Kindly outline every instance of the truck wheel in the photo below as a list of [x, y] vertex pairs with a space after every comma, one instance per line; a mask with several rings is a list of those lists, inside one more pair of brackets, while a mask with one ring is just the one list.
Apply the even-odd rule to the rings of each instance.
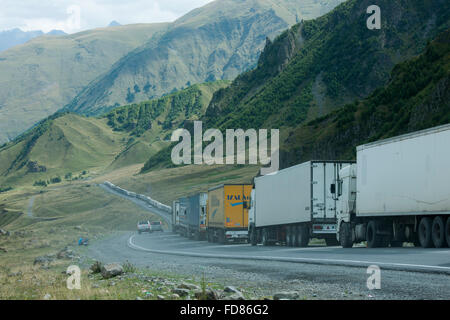
[[298, 238], [298, 246], [300, 247], [304, 247], [308, 246], [309, 240], [310, 240], [309, 229], [307, 225], [300, 225], [297, 230]]
[[422, 218], [419, 224], [419, 239], [420, 243], [423, 248], [429, 248], [433, 246], [432, 235], [432, 222], [431, 218], [427, 217], [423, 217], [425, 218]]
[[436, 216], [433, 221], [432, 226], [432, 239], [433, 243], [436, 248], [441, 248], [445, 246], [446, 246], [446, 242], [445, 227], [444, 221], [441, 216]]
[[448, 217], [446, 223], [445, 231], [446, 239], [448, 247], [450, 247], [450, 217]]
[[367, 244], [369, 248], [374, 248], [381, 247], [383, 244], [383, 238], [379, 235], [377, 235], [377, 224], [375, 220], [370, 220], [367, 226], [366, 238], [367, 236]]
[[293, 231], [294, 227], [288, 226], [286, 228], [286, 246], [293, 247], [293, 242], [294, 244], [293, 238], [294, 231], [293, 233]]
[[340, 227], [339, 237], [340, 239], [340, 243], [343, 248], [351, 248], [353, 245], [352, 232], [350, 223], [343, 222]]
[[267, 246], [269, 245], [268, 232], [266, 228], [265, 227], [262, 231], [262, 242], [263, 246]]

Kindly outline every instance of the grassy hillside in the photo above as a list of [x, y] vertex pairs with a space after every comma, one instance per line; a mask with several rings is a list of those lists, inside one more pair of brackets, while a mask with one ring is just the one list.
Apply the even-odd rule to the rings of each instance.
[[[0, 180], [2, 185], [12, 186], [25, 183], [30, 185], [39, 180], [48, 180], [58, 177], [64, 178], [66, 174], [72, 173], [72, 179], [84, 171], [97, 171], [108, 165], [120, 151], [125, 143], [125, 135], [111, 131], [105, 120], [81, 117], [74, 114], [62, 114], [50, 118], [44, 121], [19, 140], [0, 149], [1, 160], [0, 165]], [[34, 168], [29, 164], [35, 163]]]
[[225, 88], [230, 83], [227, 81], [216, 81], [216, 82], [194, 85], [188, 88], [161, 98], [140, 103], [117, 108], [103, 116], [108, 120], [108, 124], [114, 131], [127, 133], [129, 136], [126, 147], [115, 159], [111, 166], [112, 169], [131, 164], [144, 162], [161, 150], [170, 145], [170, 138], [173, 131], [178, 128], [183, 127], [185, 122], [199, 119], [204, 113], [215, 91]]
[[341, 159], [355, 159], [355, 146], [366, 143], [444, 124], [450, 123], [450, 29], [441, 34], [427, 46], [424, 53], [412, 59], [395, 66], [388, 85], [375, 91], [369, 98], [348, 105], [326, 116], [317, 119], [296, 129], [287, 140], [282, 157], [284, 167], [312, 158]]
[[146, 100], [186, 87], [192, 84], [223, 79], [232, 79], [242, 72], [254, 67], [267, 37], [273, 38], [284, 30], [302, 19], [315, 17], [326, 12], [343, 0], [325, 0], [320, 2], [313, 0], [300, 1], [278, 0], [218, 0], [196, 9], [172, 23], [167, 31], [129, 54], [113, 66], [109, 71], [85, 88], [65, 109], [90, 115], [111, 109], [116, 106]]
[[203, 115], [215, 91], [228, 86], [227, 80], [196, 85], [159, 99], [120, 107], [99, 118], [89, 118], [71, 113], [58, 113], [48, 118], [12, 142], [0, 148], [0, 185], [5, 187], [33, 184], [37, 181], [51, 182], [52, 178], [61, 178], [61, 180], [85, 179], [94, 176], [107, 169], [111, 170], [137, 163], [142, 163], [169, 143], [172, 131], [183, 126], [185, 121], [197, 119]]
[[[223, 131], [228, 128], [280, 128], [284, 165], [295, 163], [322, 155], [326, 158], [333, 158], [333, 153], [312, 153], [290, 152], [297, 149], [302, 142], [293, 138], [305, 123], [324, 116], [352, 102], [368, 96], [378, 88], [382, 88], [389, 83], [391, 71], [398, 62], [407, 60], [422, 52], [428, 42], [449, 25], [450, 6], [448, 2], [439, 0], [427, 1], [378, 1], [384, 12], [382, 30], [368, 30], [366, 26], [366, 9], [369, 2], [351, 0], [342, 4], [325, 16], [296, 25], [282, 34], [273, 41], [268, 41], [259, 61], [257, 69], [241, 74], [229, 87], [216, 91], [203, 119], [209, 128], [219, 128]], [[166, 147], [155, 155], [144, 165], [143, 172], [162, 166], [170, 166], [170, 149]], [[309, 143], [314, 144], [314, 140], [310, 138]], [[415, 73], [411, 73], [411, 77], [416, 77]]]
[[[256, 70], [245, 73], [237, 78], [230, 87], [217, 93], [208, 109], [205, 119], [210, 127], [239, 128], [296, 127], [306, 120], [311, 120], [349, 102], [366, 97], [377, 88], [388, 83], [390, 72], [395, 64], [422, 52], [428, 40], [434, 38], [438, 32], [450, 27], [450, 3], [444, 0], [420, 1], [394, 1], [390, 0], [368, 1], [349, 0], [325, 16], [297, 25], [279, 37], [272, 43], [268, 43], [261, 57]], [[378, 4], [383, 10], [381, 30], [368, 30], [366, 26], [366, 8], [372, 4]]]
[[0, 143], [11, 140], [38, 121], [54, 113], [66, 104], [90, 82], [110, 68], [113, 63], [133, 49], [141, 45], [156, 33], [166, 28], [167, 24], [140, 24], [110, 28], [102, 28], [65, 36], [43, 36], [0, 53]]

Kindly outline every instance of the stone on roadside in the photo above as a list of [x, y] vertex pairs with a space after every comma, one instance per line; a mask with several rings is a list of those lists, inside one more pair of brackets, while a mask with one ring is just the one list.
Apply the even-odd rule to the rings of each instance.
[[120, 264], [116, 263], [110, 263], [112, 264], [107, 264], [103, 266], [102, 267], [101, 273], [104, 279], [108, 279], [123, 274], [123, 268]]
[[209, 288], [207, 288], [204, 293], [202, 290], [196, 290], [194, 293], [195, 298], [199, 300], [201, 299], [210, 300], [219, 300], [219, 296], [217, 292], [214, 290]]
[[171, 292], [180, 296], [180, 297], [184, 297], [188, 295], [190, 291], [190, 290], [182, 288], [177, 288], [179, 287], [172, 289]]
[[36, 257], [33, 264], [35, 265], [38, 264], [43, 265], [47, 265], [55, 260], [55, 256], [53, 255], [46, 255], [42, 256]]
[[275, 294], [274, 293], [273, 299], [276, 300], [295, 300], [299, 298], [299, 293], [295, 291], [286, 291], [282, 292], [279, 292]]
[[245, 300], [245, 297], [241, 294], [243, 293], [233, 293], [233, 294], [225, 296], [223, 299], [224, 300]]
[[237, 289], [233, 286], [227, 286], [224, 288], [224, 292], [231, 293], [235, 293], [243, 295], [242, 294], [238, 289]]
[[95, 261], [90, 267], [91, 272], [94, 274], [96, 274], [101, 273], [103, 265], [101, 262], [97, 261]]
[[53, 297], [48, 293], [46, 294], [45, 294], [43, 299], [45, 300], [49, 300]]
[[73, 259], [75, 256], [72, 250], [68, 249], [68, 247], [65, 247], [65, 248], [58, 252], [57, 255], [57, 259]]
[[199, 286], [191, 283], [184, 282], [182, 283], [177, 287], [184, 289], [193, 290], [199, 290], [200, 288]]

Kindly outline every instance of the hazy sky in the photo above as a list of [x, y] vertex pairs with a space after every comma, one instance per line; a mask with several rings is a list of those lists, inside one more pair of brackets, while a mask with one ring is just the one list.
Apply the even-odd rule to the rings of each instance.
[[25, 31], [34, 30], [41, 30], [45, 32], [56, 29], [71, 33], [98, 27], [104, 27], [114, 20], [122, 24], [164, 22], [172, 21], [193, 9], [212, 1], [212, 0], [93, 0], [81, 0], [77, 1], [69, 0], [0, 0], [0, 31], [15, 28], [19, 28]]

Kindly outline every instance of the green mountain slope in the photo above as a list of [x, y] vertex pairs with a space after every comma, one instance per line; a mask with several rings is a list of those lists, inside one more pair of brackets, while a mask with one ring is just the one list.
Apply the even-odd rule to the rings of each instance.
[[395, 66], [388, 85], [375, 91], [370, 97], [365, 100], [348, 105], [326, 116], [315, 120], [296, 129], [287, 140], [282, 152], [283, 166], [288, 166], [311, 158], [332, 159], [348, 159], [355, 158], [355, 147], [362, 144], [440, 125], [450, 123], [450, 29], [439, 35], [437, 39], [428, 45], [424, 53], [417, 57]]
[[[243, 74], [236, 79], [230, 87], [217, 93], [207, 111], [205, 119], [209, 127], [232, 128], [296, 127], [303, 122], [325, 114], [334, 109], [356, 99], [367, 97], [373, 90], [386, 84], [389, 79], [389, 74], [394, 65], [419, 53], [423, 50], [428, 40], [433, 38], [438, 32], [450, 27], [450, 2], [443, 0], [418, 1], [380, 0], [376, 1], [356, 0], [349, 0], [324, 16], [295, 26], [283, 34], [272, 43], [268, 43], [260, 59], [257, 69]], [[372, 4], [378, 4], [382, 9], [382, 30], [368, 30], [366, 26], [366, 8]]]
[[[298, 131], [304, 130], [308, 131], [309, 127], [302, 127], [305, 123], [324, 116], [348, 103], [368, 96], [375, 90], [388, 84], [392, 68], [398, 63], [410, 59], [423, 51], [428, 41], [449, 26], [450, 3], [440, 0], [426, 1], [377, 1], [384, 13], [382, 30], [368, 30], [365, 25], [367, 16], [365, 12], [370, 1], [351, 0], [342, 4], [328, 14], [313, 21], [306, 21], [293, 27], [276, 38], [273, 42], [269, 40], [259, 60], [257, 69], [242, 74], [228, 87], [216, 92], [202, 120], [206, 122], [205, 128], [218, 128], [223, 131], [228, 128], [281, 128], [280, 137], [284, 156], [283, 165], [291, 164], [301, 159], [305, 160], [318, 154], [311, 151], [302, 156], [301, 148], [296, 148], [299, 141], [294, 138]], [[143, 172], [162, 166], [170, 166], [170, 147], [150, 158], [143, 168]], [[333, 158], [333, 154], [325, 154], [324, 158]], [[314, 144], [314, 139], [310, 137], [309, 142]]]
[[216, 90], [226, 87], [230, 83], [226, 81], [219, 81], [203, 84], [195, 85], [159, 99], [121, 107], [114, 110], [100, 118], [89, 118], [71, 113], [58, 113], [42, 121], [36, 126], [13, 141], [0, 147], [0, 186], [15, 186], [23, 184], [31, 184], [39, 180], [49, 180], [58, 176], [64, 178], [68, 173], [72, 173], [74, 178], [84, 171], [94, 173], [116, 169], [121, 167], [144, 162], [151, 156], [169, 144], [171, 132], [176, 128], [183, 126], [184, 121], [198, 119], [204, 112]]
[[156, 33], [166, 28], [167, 24], [139, 24], [109, 28], [102, 28], [65, 36], [45, 36], [34, 39], [25, 44], [10, 49], [0, 53], [0, 143], [11, 140], [40, 120], [54, 113], [66, 104], [90, 82], [110, 68], [113, 63], [133, 49], [141, 45]]
[[186, 87], [191, 84], [223, 79], [232, 79], [242, 72], [254, 66], [264, 45], [266, 37], [274, 37], [291, 25], [305, 18], [312, 18], [327, 12], [343, 0], [305, 0], [301, 1], [283, 0], [217, 0], [201, 8], [194, 10], [171, 24], [169, 30], [127, 55], [113, 66], [111, 70], [85, 88], [65, 109], [89, 115], [98, 114], [123, 104], [141, 101]]
[[110, 163], [123, 147], [124, 136], [111, 130], [104, 120], [82, 117], [72, 114], [58, 114], [45, 120], [15, 142], [11, 143], [0, 149], [0, 184], [11, 186], [24, 183], [30, 184], [41, 179], [46, 180], [59, 176], [63, 177], [68, 173], [78, 174], [83, 171], [95, 171]]

